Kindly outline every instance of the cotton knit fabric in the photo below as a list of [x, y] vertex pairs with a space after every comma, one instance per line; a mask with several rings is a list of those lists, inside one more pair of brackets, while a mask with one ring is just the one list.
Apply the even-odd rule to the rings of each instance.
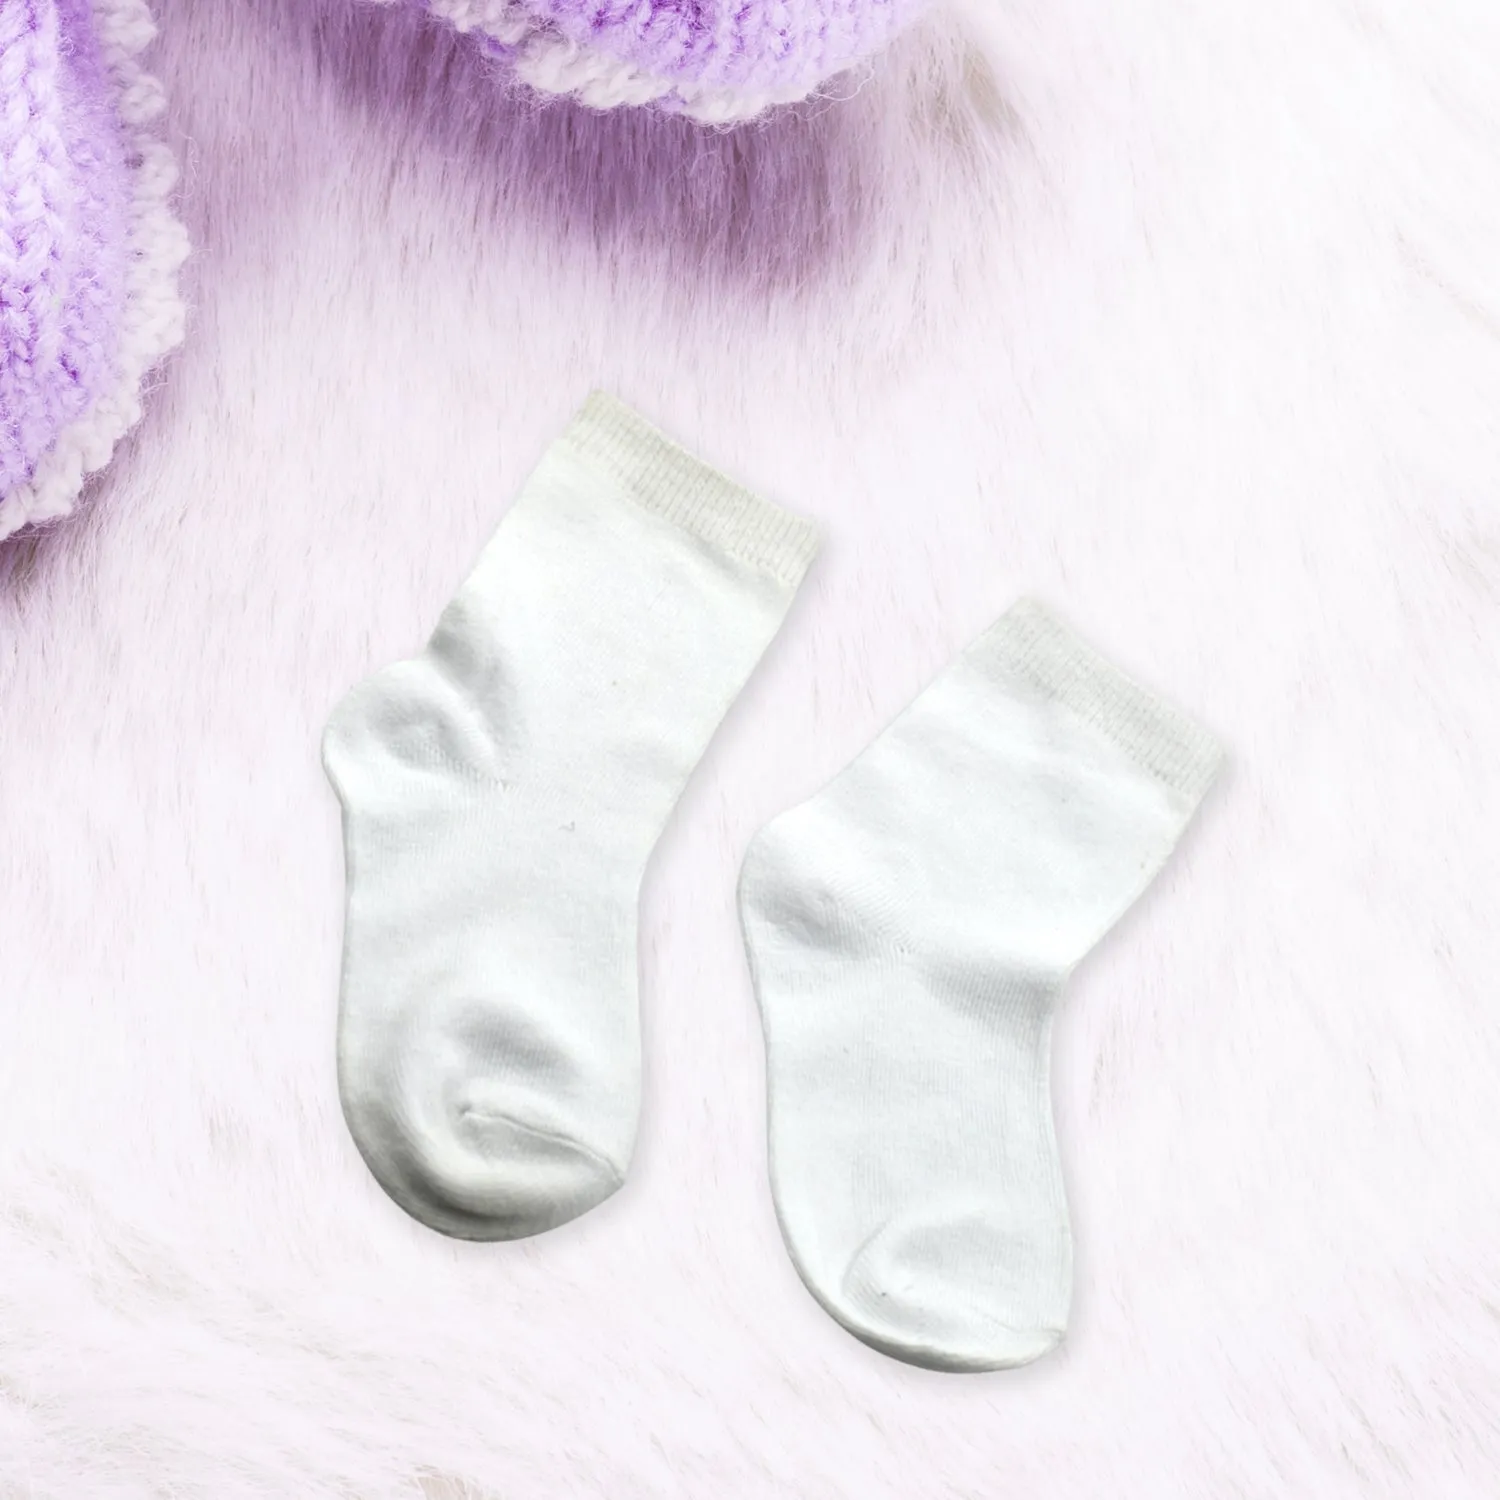
[[835, 77], [875, 54], [929, 4], [929, 0], [412, 0], [431, 13], [481, 37], [491, 52], [507, 61], [522, 80], [542, 92], [571, 95], [596, 108], [649, 104], [711, 122], [725, 123], [752, 118], [772, 105], [806, 99]]
[[87, 474], [106, 463], [117, 441], [139, 416], [141, 379], [181, 337], [182, 314], [174, 279], [187, 242], [168, 205], [176, 170], [169, 151], [152, 133], [164, 102], [160, 91], [135, 60], [154, 32], [142, 0], [4, 0], [0, 5], [0, 540], [26, 525], [55, 519], [71, 510]]
[[470, 1239], [512, 1239], [561, 1225], [620, 1187], [633, 1152], [640, 1084], [636, 933], [637, 888], [663, 825], [715, 728], [775, 633], [815, 549], [814, 529], [708, 469], [613, 399], [597, 394], [545, 456], [419, 656], [375, 673], [335, 710], [325, 735], [324, 762], [344, 808], [347, 908], [338, 1044], [340, 1088], [349, 1128], [375, 1176], [401, 1207], [435, 1229]]
[[1156, 875], [1213, 778], [1220, 751], [1206, 732], [1118, 671], [1036, 604], [1016, 606], [930, 686], [859, 758], [812, 800], [774, 820], [751, 844], [741, 878], [741, 913], [767, 1042], [772, 1183], [783, 1235], [804, 1282], [835, 1319], [876, 1349], [913, 1363], [956, 1372], [1024, 1365], [1057, 1345], [1066, 1329], [1071, 1290], [1071, 1235], [1052, 1121], [1049, 1077], [1050, 1021], [1069, 974]]

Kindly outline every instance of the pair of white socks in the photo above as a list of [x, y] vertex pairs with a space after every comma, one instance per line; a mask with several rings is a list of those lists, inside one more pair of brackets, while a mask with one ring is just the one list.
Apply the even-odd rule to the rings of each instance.
[[[353, 1136], [376, 1178], [404, 1209], [436, 1230], [472, 1239], [511, 1239], [553, 1228], [588, 1210], [621, 1185], [632, 1154], [639, 1100], [636, 911], [641, 875], [669, 812], [728, 707], [776, 632], [817, 546], [814, 528], [720, 477], [613, 400], [596, 394], [546, 455], [420, 655], [367, 678], [335, 709], [324, 740], [325, 765], [343, 804], [348, 895], [338, 1046], [342, 1101]], [[1211, 737], [1118, 672], [1035, 605], [1020, 604], [979, 639], [821, 793], [773, 821], [750, 845], [739, 886], [744, 933], [767, 1040], [772, 1188], [789, 1252], [813, 1295], [847, 1329], [887, 1354], [938, 1368], [975, 1371], [1027, 1363], [1060, 1341], [1071, 1295], [1071, 1242], [1047, 1083], [1051, 1012], [1069, 972], [1150, 882], [1211, 782], [1219, 757]]]

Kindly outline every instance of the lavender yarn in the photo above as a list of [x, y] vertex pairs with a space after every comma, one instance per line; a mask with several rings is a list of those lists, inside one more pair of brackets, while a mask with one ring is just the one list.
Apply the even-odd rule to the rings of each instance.
[[165, 204], [173, 173], [169, 155], [141, 128], [160, 108], [159, 90], [135, 67], [134, 54], [153, 34], [142, 0], [0, 0], [0, 540], [27, 523], [55, 518], [70, 510], [87, 473], [105, 463], [116, 440], [138, 415], [140, 377], [180, 335], [181, 315], [173, 283], [186, 243]]
[[876, 53], [930, 4], [928, 0], [413, 0], [428, 11], [486, 39], [492, 52], [505, 57], [524, 81], [546, 92], [571, 94], [596, 107], [646, 103], [721, 123], [752, 117], [774, 104], [807, 98], [833, 77]]
[[98, 44], [77, 1], [61, 6], [49, 0], [7, 0], [0, 12], [0, 100], [4, 100], [0, 160], [0, 492], [8, 491], [29, 474], [33, 461], [104, 389], [123, 298], [125, 191], [123, 151], [108, 100]]

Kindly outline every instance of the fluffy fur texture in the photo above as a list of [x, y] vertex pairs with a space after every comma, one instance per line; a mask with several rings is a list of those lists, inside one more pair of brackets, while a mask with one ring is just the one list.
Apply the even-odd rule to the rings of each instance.
[[[444, 1500], [794, 1495], [803, 1500], [1216, 1495], [1489, 1499], [1500, 1464], [1500, 1202], [1492, 1190], [1500, 1061], [1494, 892], [1500, 882], [1500, 537], [1495, 500], [1500, 400], [1500, 12], [1487, 0], [1266, 0], [1240, 7], [1022, 0], [946, 12], [889, 50], [860, 94], [727, 135], [644, 111], [601, 115], [498, 93], [478, 50], [400, 10], [331, 0], [162, 0], [157, 53], [185, 169], [195, 333], [77, 521], [9, 544], [0, 637], [0, 1496]], [[691, 785], [649, 875], [641, 920], [646, 1099], [633, 1175], [611, 1202], [561, 1231], [513, 1246], [456, 1246], [408, 1222], [371, 1181], [339, 1117], [333, 1062], [342, 884], [337, 807], [318, 766], [319, 728], [351, 681], [419, 645], [540, 453], [591, 384], [612, 388], [739, 479], [822, 523], [827, 543], [783, 634]], [[947, 1378], [895, 1365], [846, 1336], [806, 1296], [780, 1244], [767, 1188], [761, 1041], [733, 913], [734, 874], [751, 831], [836, 771], [959, 647], [1021, 593], [1035, 594], [1222, 735], [1231, 766], [1162, 881], [1080, 973], [1056, 1025], [1053, 1092], [1078, 1249], [1073, 1323], [1059, 1352], [1017, 1374]]]
[[54, 519], [71, 511], [87, 474], [106, 464], [117, 440], [139, 418], [142, 379], [181, 336], [182, 312], [174, 282], [187, 242], [167, 203], [177, 173], [171, 154], [153, 133], [163, 102], [161, 91], [135, 60], [154, 32], [143, 0], [8, 0], [0, 9], [0, 541], [26, 525]]
[[753, 117], [775, 104], [804, 100], [835, 76], [872, 56], [928, 5], [931, 0], [413, 0], [429, 12], [481, 37], [491, 54], [504, 59], [524, 82], [545, 93], [570, 95], [595, 108], [648, 104], [720, 124]]

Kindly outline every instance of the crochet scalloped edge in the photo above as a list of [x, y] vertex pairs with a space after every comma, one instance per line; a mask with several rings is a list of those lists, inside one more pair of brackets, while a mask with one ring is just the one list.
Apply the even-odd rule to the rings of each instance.
[[141, 68], [136, 58], [157, 35], [145, 0], [91, 0], [103, 61], [114, 88], [131, 185], [128, 213], [129, 254], [113, 386], [99, 397], [86, 413], [65, 427], [35, 465], [29, 478], [0, 498], [0, 541], [26, 526], [59, 519], [72, 511], [88, 475], [106, 466], [118, 441], [140, 418], [143, 381], [155, 365], [183, 340], [184, 308], [177, 291], [177, 273], [188, 252], [188, 236], [170, 206], [178, 171], [172, 153], [153, 128], [165, 107], [165, 96], [158, 82]]
[[798, 102], [811, 96], [818, 86], [816, 82], [768, 90], [751, 91], [670, 83], [624, 62], [603, 55], [549, 32], [534, 32], [519, 46], [514, 64], [518, 78], [540, 92], [571, 96], [590, 108], [601, 109], [650, 104], [671, 113], [683, 115], [706, 124], [727, 125], [748, 122], [778, 104]]
[[624, 106], [650, 105], [709, 124], [727, 125], [751, 120], [777, 105], [798, 102], [817, 92], [821, 79], [811, 79], [774, 90], [749, 90], [675, 82], [576, 43], [545, 26], [539, 27], [519, 0], [421, 0], [425, 9], [463, 32], [477, 32], [499, 44], [511, 58], [517, 78], [538, 92], [571, 96], [591, 108], [603, 110]]

